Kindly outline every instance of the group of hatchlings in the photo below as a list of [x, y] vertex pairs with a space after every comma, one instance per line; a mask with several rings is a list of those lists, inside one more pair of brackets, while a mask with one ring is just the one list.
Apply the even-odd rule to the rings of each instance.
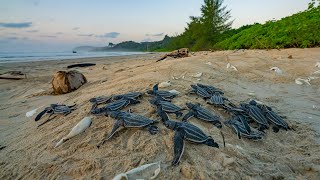
[[[182, 111], [187, 110], [171, 103], [171, 100], [177, 96], [177, 93], [158, 89], [158, 83], [146, 93], [154, 97], [149, 102], [155, 107], [158, 115], [165, 126], [175, 132], [174, 139], [174, 157], [171, 165], [178, 165], [184, 150], [184, 140], [186, 140], [201, 144], [205, 144], [209, 146], [219, 148], [219, 146], [212, 137], [207, 135], [198, 127], [188, 122], [188, 119], [193, 117], [213, 124], [217, 128], [222, 128], [221, 118], [213, 112], [203, 107], [198, 103], [194, 104], [190, 102], [186, 103], [189, 112], [183, 116]], [[198, 83], [195, 85], [191, 85], [191, 89], [190, 93], [196, 94], [202, 98], [208, 103], [224, 110], [228, 113], [232, 115], [232, 119], [222, 122], [227, 126], [233, 129], [239, 138], [244, 137], [249, 139], [258, 140], [262, 139], [265, 133], [264, 130], [269, 128], [269, 124], [273, 124], [273, 131], [278, 133], [279, 129], [289, 130], [290, 128], [283, 118], [273, 111], [272, 108], [264, 104], [260, 104], [253, 100], [248, 103], [240, 103], [240, 106], [236, 106], [231, 101], [224, 97], [224, 93], [219, 89], [215, 87]], [[108, 116], [116, 120], [110, 134], [97, 145], [98, 148], [111, 138], [121, 126], [128, 128], [142, 128], [146, 129], [153, 135], [158, 132], [158, 128], [155, 124], [159, 121], [154, 121], [148, 118], [138, 114], [132, 113], [131, 110], [127, 111], [119, 111], [129, 105], [141, 103], [138, 98], [142, 97], [143, 93], [137, 92], [130, 92], [126, 94], [96, 97], [89, 100], [92, 104], [92, 108], [90, 112], [93, 115], [103, 115]], [[69, 106], [56, 104], [52, 104], [36, 116], [35, 121], [39, 121], [44, 114], [49, 114], [48, 120], [39, 125], [40, 127], [47, 122], [53, 114], [62, 114], [67, 115], [77, 108], [75, 105]], [[177, 118], [182, 117], [182, 121], [172, 121], [168, 115], [170, 113], [175, 114]], [[98, 108], [99, 104], [106, 104], [104, 107]], [[250, 127], [252, 123], [256, 128]], [[223, 138], [224, 139], [222, 132], [220, 131]]]

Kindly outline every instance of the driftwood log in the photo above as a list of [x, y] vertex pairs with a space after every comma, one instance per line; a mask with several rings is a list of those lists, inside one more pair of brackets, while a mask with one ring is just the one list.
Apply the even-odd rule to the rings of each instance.
[[10, 71], [0, 74], [0, 79], [16, 80], [26, 79], [27, 77], [28, 76], [20, 71]]
[[189, 55], [189, 49], [187, 48], [183, 48], [173, 51], [172, 52], [165, 55], [158, 60], [156, 62], [166, 59], [168, 57], [179, 58], [188, 57]]
[[73, 70], [68, 72], [64, 71], [59, 71], [56, 73], [54, 75], [51, 83], [54, 91], [54, 94], [65, 94], [73, 91], [77, 89], [87, 82], [87, 80], [85, 76], [81, 73], [75, 70]]

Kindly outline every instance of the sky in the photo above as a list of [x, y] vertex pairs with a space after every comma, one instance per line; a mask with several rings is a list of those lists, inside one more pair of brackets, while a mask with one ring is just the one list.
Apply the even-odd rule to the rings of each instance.
[[[75, 47], [84, 45], [99, 46], [106, 46], [109, 42], [116, 43], [129, 40], [140, 42], [147, 41], [154, 41], [163, 39], [166, 34], [170, 36], [181, 34], [189, 21], [189, 16], [198, 16], [201, 14], [200, 10], [203, 0], [40, 0], [0, 0], [0, 52], [13, 52], [30, 51], [34, 52], [55, 51], [69, 51]], [[243, 25], [255, 23], [263, 23], [268, 20], [276, 19], [280, 19], [306, 9], [310, 0], [225, 0], [224, 3], [231, 11], [232, 19], [234, 20], [233, 29]]]

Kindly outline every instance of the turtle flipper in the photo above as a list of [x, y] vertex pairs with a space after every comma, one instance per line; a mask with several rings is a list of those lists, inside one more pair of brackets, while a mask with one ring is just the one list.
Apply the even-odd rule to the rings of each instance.
[[121, 120], [117, 120], [115, 123], [111, 132], [105, 141], [108, 141], [115, 133], [120, 126], [121, 124]]
[[50, 121], [56, 117], [56, 116], [50, 119], [50, 117], [55, 113], [52, 111], [46, 121], [45, 121], [38, 125], [38, 128], [42, 126]]
[[172, 163], [173, 167], [174, 166], [178, 165], [183, 154], [184, 150], [184, 131], [180, 129], [181, 130], [177, 130], [174, 137], [174, 157]]
[[211, 138], [213, 137], [209, 137], [203, 144], [205, 144], [209, 146], [219, 148], [219, 145]]
[[44, 110], [38, 114], [35, 118], [35, 121], [39, 121], [43, 115], [47, 112], [48, 112], [48, 109], [46, 109]]
[[194, 115], [195, 114], [191, 111], [189, 111], [182, 119], [183, 122], [187, 122], [188, 120], [189, 119], [193, 117]]
[[153, 86], [153, 91], [158, 91], [158, 82], [157, 84]]
[[147, 128], [151, 135], [153, 135], [157, 134], [157, 133], [159, 130], [157, 126], [150, 125], [148, 126], [147, 127]]
[[273, 126], [272, 128], [274, 133], [278, 133], [279, 131], [279, 127], [277, 126]]
[[158, 114], [161, 118], [162, 122], [165, 122], [169, 120], [169, 118], [166, 112], [161, 109], [163, 108], [159, 107], [158, 106], [157, 111]]
[[97, 146], [98, 148], [111, 138], [115, 133], [120, 126], [122, 122], [121, 120], [117, 120], [115, 123], [111, 132], [106, 139], [101, 141]]
[[183, 113], [179, 111], [178, 111], [174, 113], [176, 116], [176, 118], [179, 118], [183, 116]]
[[239, 127], [236, 125], [232, 125], [234, 128], [236, 132], [239, 139], [241, 139], [241, 135]]
[[91, 110], [96, 109], [97, 105], [98, 107], [97, 103], [93, 103], [91, 109]]
[[248, 134], [252, 133], [251, 132], [251, 129], [246, 118], [247, 117], [240, 118], [242, 117], [239, 118], [241, 122], [244, 126]]

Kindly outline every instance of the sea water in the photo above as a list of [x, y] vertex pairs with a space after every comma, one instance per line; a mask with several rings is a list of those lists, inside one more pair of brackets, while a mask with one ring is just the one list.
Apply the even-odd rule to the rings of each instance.
[[82, 58], [103, 57], [118, 56], [132, 55], [139, 54], [146, 54], [143, 52], [79, 52], [75, 53], [71, 52], [0, 52], [0, 63], [24, 62], [52, 60], [75, 59]]

